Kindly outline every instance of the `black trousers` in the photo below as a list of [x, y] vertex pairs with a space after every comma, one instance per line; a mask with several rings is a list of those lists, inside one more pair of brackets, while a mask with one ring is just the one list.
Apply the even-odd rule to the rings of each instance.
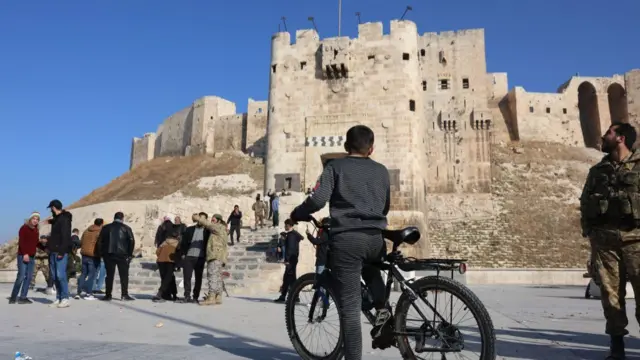
[[288, 263], [285, 267], [281, 289], [281, 298], [285, 298], [287, 293], [289, 290], [290, 286], [294, 283], [297, 278], [296, 274], [296, 270], [298, 261], [298, 256], [293, 256], [288, 259]]
[[184, 293], [185, 299], [191, 295], [191, 279], [195, 271], [195, 283], [193, 289], [193, 299], [198, 299], [199, 297], [202, 283], [203, 273], [205, 266], [206, 261], [204, 257], [195, 257], [187, 256], [183, 261], [182, 268], [183, 266], [184, 286]]
[[331, 242], [329, 260], [334, 281], [338, 305], [341, 309], [343, 314], [341, 326], [344, 332], [345, 360], [360, 360], [362, 356], [361, 307], [362, 306], [361, 275], [371, 292], [376, 309], [384, 308], [385, 287], [380, 270], [368, 264], [380, 261], [386, 254], [386, 247], [382, 235], [379, 231], [367, 231], [363, 232], [347, 232], [335, 234]]
[[175, 268], [175, 264], [171, 262], [159, 262], [157, 263], [161, 279], [161, 284], [159, 290], [159, 294], [161, 298], [166, 299], [171, 299], [177, 296], [177, 287], [174, 272]]
[[232, 225], [234, 224], [230, 225], [230, 230], [229, 232], [230, 240], [232, 244], [234, 243], [233, 238], [233, 234], [235, 231], [236, 235], [236, 242], [239, 242], [240, 234], [240, 225]]
[[106, 276], [105, 293], [108, 297], [112, 295], [113, 284], [115, 276], [115, 270], [117, 266], [121, 287], [121, 295], [123, 296], [128, 295], [129, 262], [127, 260], [126, 256], [109, 254], [103, 257], [103, 258], [105, 264]]

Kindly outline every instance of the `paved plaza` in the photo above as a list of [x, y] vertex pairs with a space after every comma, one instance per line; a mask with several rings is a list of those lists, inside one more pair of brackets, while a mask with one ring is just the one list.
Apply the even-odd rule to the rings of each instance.
[[[190, 304], [152, 303], [146, 295], [133, 302], [113, 301], [109, 303], [98, 301], [72, 300], [69, 309], [55, 309], [45, 306], [53, 299], [41, 293], [30, 292], [30, 298], [36, 302], [31, 305], [8, 305], [6, 299], [0, 303], [2, 326], [0, 332], [0, 357], [11, 358], [15, 351], [21, 351], [35, 359], [194, 359], [211, 358], [223, 360], [240, 359], [299, 359], [287, 338], [284, 321], [284, 306], [271, 301], [277, 294], [267, 294], [261, 297], [225, 297], [225, 304], [220, 307], [203, 307]], [[480, 297], [490, 311], [497, 333], [498, 359], [604, 359], [609, 339], [603, 334], [604, 322], [599, 300], [584, 300], [584, 287], [559, 286], [472, 286], [472, 290]], [[364, 326], [365, 359], [399, 359], [397, 349], [371, 350], [368, 324]], [[634, 337], [627, 340], [630, 359], [640, 359], [640, 340], [638, 336], [638, 325], [632, 316], [629, 330]], [[8, 298], [10, 286], [4, 283], [0, 288], [3, 297]], [[634, 313], [632, 299], [627, 306], [629, 315]]]

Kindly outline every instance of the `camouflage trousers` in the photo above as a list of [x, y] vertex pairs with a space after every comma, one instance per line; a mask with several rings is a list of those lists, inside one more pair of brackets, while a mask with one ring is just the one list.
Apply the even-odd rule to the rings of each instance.
[[635, 314], [636, 319], [640, 324], [640, 241], [622, 241], [618, 232], [606, 231], [598, 231], [590, 234], [592, 263], [595, 264], [600, 282], [601, 300], [606, 322], [605, 332], [612, 336], [629, 334], [626, 329], [628, 322], [625, 305], [626, 287], [626, 281], [630, 282], [635, 293], [635, 301], [636, 305]]
[[219, 295], [223, 292], [222, 281], [222, 262], [219, 260], [212, 260], [207, 262], [206, 267], [206, 273], [208, 288], [208, 294], [215, 294]]
[[34, 269], [32, 277], [30, 283], [31, 286], [34, 287], [36, 282], [36, 277], [38, 272], [42, 272], [45, 278], [48, 287], [50, 283], [50, 273], [49, 262], [47, 258], [36, 258], [35, 261]]

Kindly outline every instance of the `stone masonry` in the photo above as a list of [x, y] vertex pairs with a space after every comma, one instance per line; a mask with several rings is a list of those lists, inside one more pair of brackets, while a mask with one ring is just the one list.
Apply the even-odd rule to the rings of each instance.
[[188, 107], [172, 115], [163, 122], [155, 133], [146, 133], [143, 138], [133, 138], [130, 163], [130, 169], [136, 165], [154, 158], [168, 156], [185, 156], [201, 154], [211, 154], [222, 151], [243, 151], [258, 157], [263, 157], [266, 143], [266, 114], [267, 102], [249, 99], [247, 113], [236, 114], [236, 107], [234, 103], [216, 96], [206, 96], [195, 101]]
[[373, 158], [387, 166], [391, 174], [392, 197], [391, 226], [417, 225], [431, 241], [421, 241], [413, 251], [420, 256], [451, 254], [450, 246], [429, 233], [461, 221], [478, 222], [487, 234], [499, 231], [499, 224], [492, 189], [490, 153], [492, 144], [513, 140], [556, 142], [571, 146], [598, 148], [600, 136], [613, 119], [640, 125], [640, 70], [610, 77], [573, 77], [559, 88], [557, 93], [528, 93], [521, 86], [508, 91], [507, 73], [487, 73], [484, 29], [476, 29], [419, 34], [415, 23], [404, 20], [393, 20], [388, 34], [384, 33], [382, 23], [359, 24], [357, 38], [337, 37], [322, 40], [313, 29], [297, 30], [294, 39], [287, 31], [272, 35], [269, 94], [267, 102], [249, 101], [247, 114], [235, 114], [235, 104], [215, 96], [204, 97], [164, 121], [157, 131], [133, 140], [131, 166], [159, 156], [180, 156], [230, 150], [240, 150], [266, 160], [264, 188], [300, 192], [314, 185], [322, 169], [322, 159], [344, 152], [344, 136], [348, 128], [359, 123], [372, 128], [376, 136]]

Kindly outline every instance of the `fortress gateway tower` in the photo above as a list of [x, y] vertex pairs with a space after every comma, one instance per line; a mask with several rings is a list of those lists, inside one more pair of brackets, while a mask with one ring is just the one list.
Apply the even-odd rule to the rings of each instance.
[[375, 133], [375, 148], [373, 158], [389, 167], [392, 190], [392, 224], [409, 222], [425, 226], [429, 206], [426, 194], [488, 193], [490, 184], [489, 151], [494, 115], [499, 117], [498, 102], [507, 92], [506, 74], [487, 74], [483, 30], [418, 34], [415, 23], [408, 21], [391, 21], [389, 35], [383, 34], [383, 23], [360, 24], [358, 38], [339, 37], [320, 40], [315, 30], [298, 30], [293, 45], [288, 32], [277, 33], [272, 38], [265, 189], [291, 188], [294, 192], [314, 185], [322, 170], [322, 158], [336, 152], [342, 152], [346, 131], [354, 124], [368, 125]]

